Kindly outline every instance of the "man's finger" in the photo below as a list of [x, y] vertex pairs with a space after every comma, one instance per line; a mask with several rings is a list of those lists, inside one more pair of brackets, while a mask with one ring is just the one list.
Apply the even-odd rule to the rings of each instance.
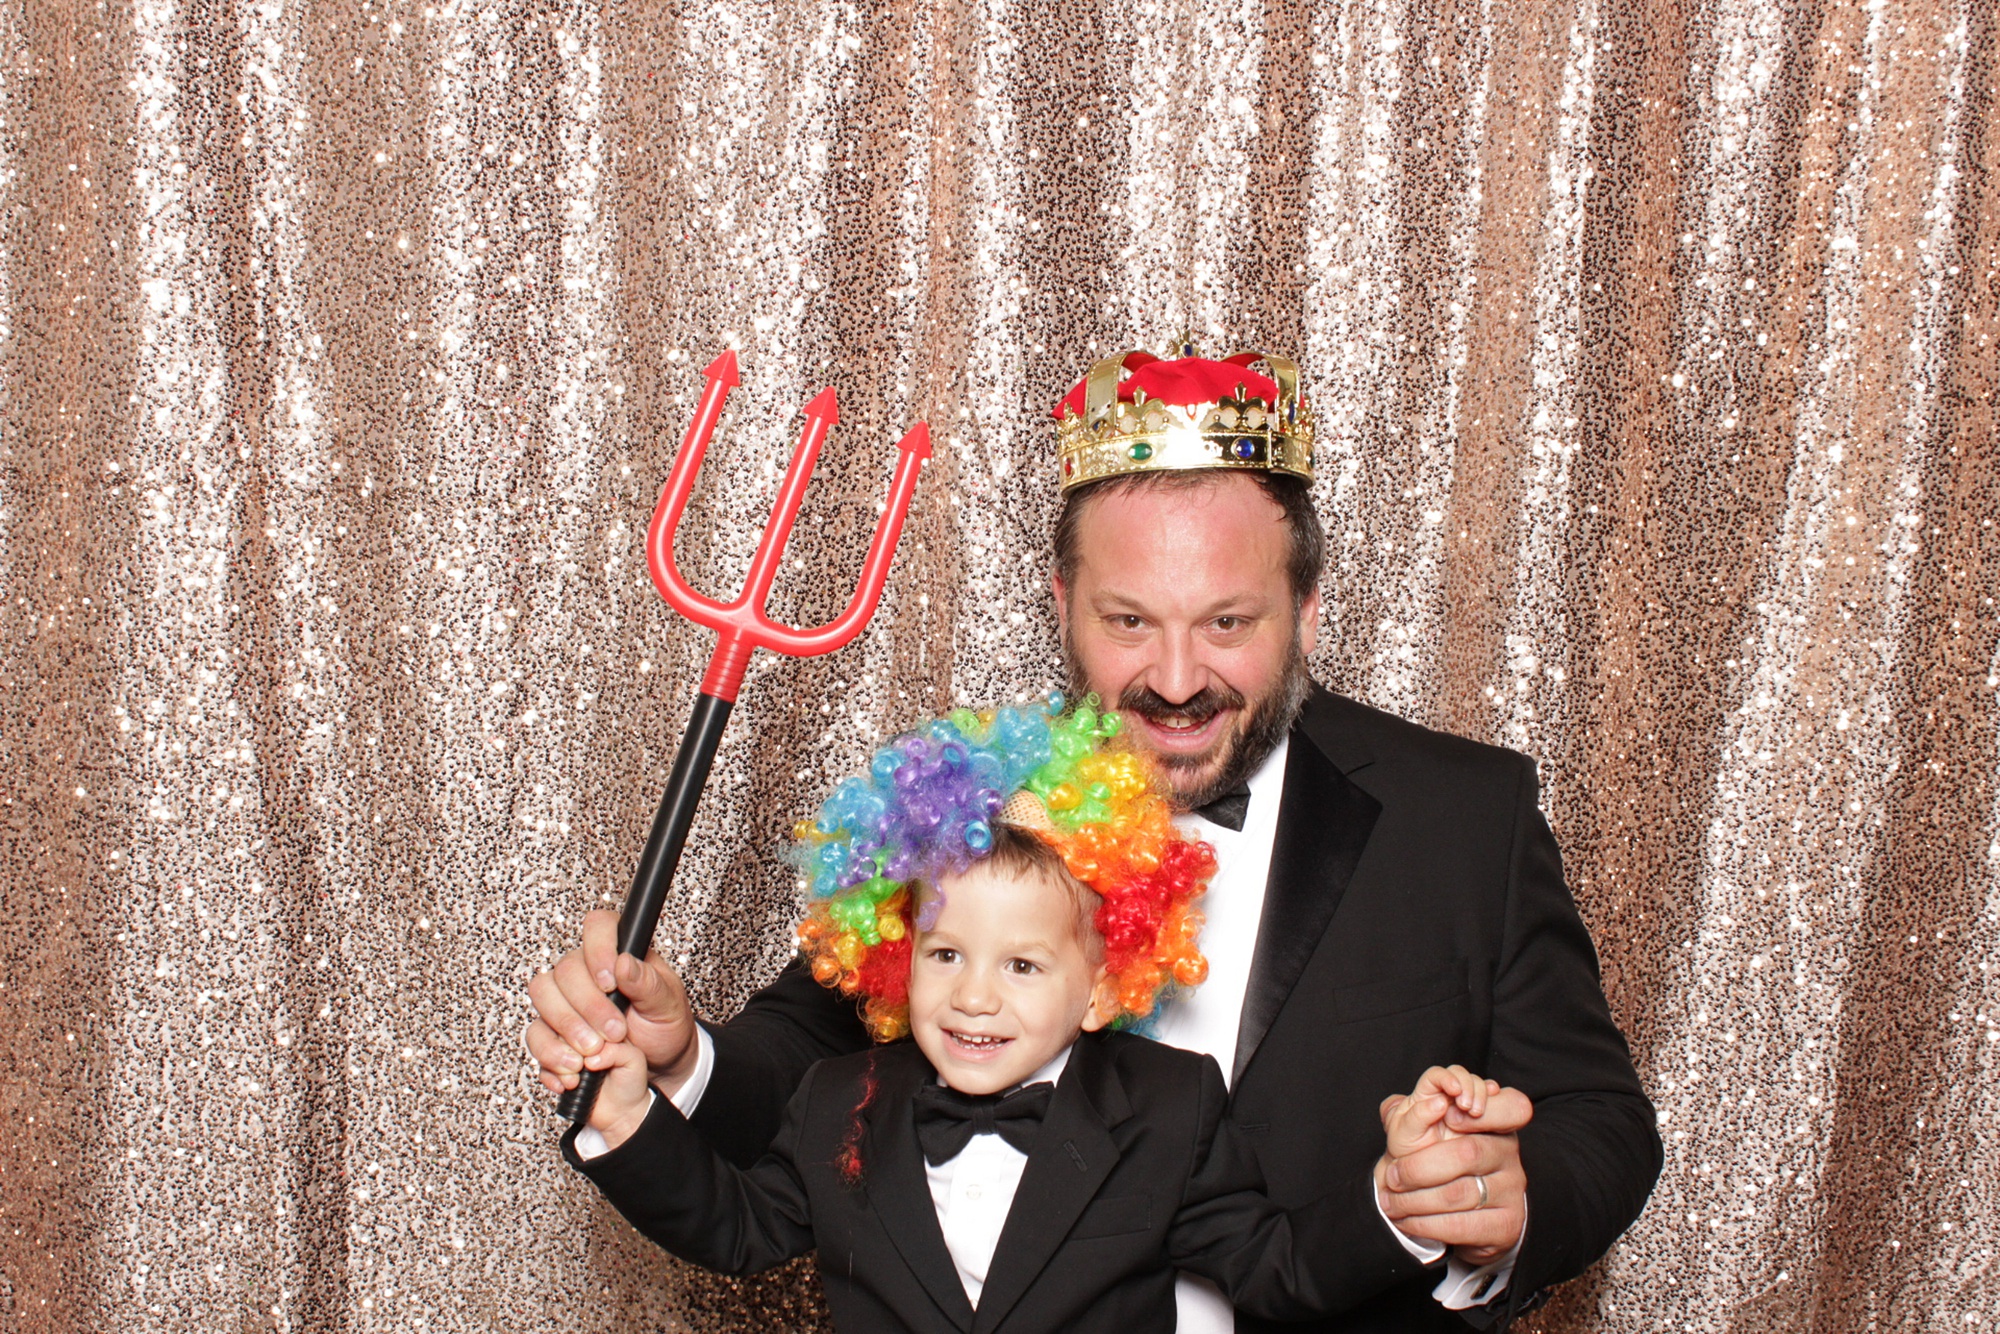
[[1386, 1183], [1393, 1191], [1406, 1192], [1436, 1187], [1463, 1177], [1475, 1175], [1488, 1176], [1519, 1166], [1518, 1143], [1510, 1136], [1475, 1134], [1445, 1139], [1393, 1158]]
[[562, 1057], [551, 1056], [549, 1060], [558, 1061], [564, 1058], [577, 1063], [573, 1071], [565, 1072], [559, 1064], [554, 1066], [544, 1062], [542, 1057], [537, 1055], [537, 1077], [549, 1092], [559, 1095], [576, 1086], [580, 1079], [581, 1059], [570, 1048], [551, 1032], [543, 1028], [542, 1033], [548, 1043], [561, 1051]]
[[[564, 955], [550, 971], [563, 999], [579, 1023], [567, 1024], [551, 1021], [551, 1026], [586, 1055], [595, 1050], [598, 1040], [622, 1041], [627, 1033], [624, 1015], [607, 995], [609, 988], [588, 969], [582, 950], [577, 950]], [[617, 982], [608, 961], [604, 976], [614, 988]]]
[[[1511, 1206], [1513, 1192], [1504, 1178], [1504, 1173], [1497, 1172], [1482, 1177], [1464, 1176], [1435, 1187], [1403, 1191], [1388, 1190], [1381, 1202], [1385, 1214], [1393, 1221], [1409, 1218], [1435, 1216]], [[1486, 1182], [1485, 1194], [1480, 1191], [1480, 1181]]]
[[597, 985], [599, 991], [606, 992], [612, 989], [616, 957], [618, 953], [618, 915], [608, 910], [596, 909], [586, 913], [583, 923], [581, 944], [578, 951], [584, 971]]
[[[559, 1040], [580, 1055], [596, 1049], [602, 1043], [602, 1036], [575, 1008], [559, 983], [557, 969], [539, 972], [531, 979], [528, 990], [539, 1021]], [[549, 1051], [537, 1053], [543, 1056], [553, 1055]], [[550, 1061], [545, 1059], [542, 1063], [553, 1068]]]
[[620, 990], [627, 998], [634, 1013], [655, 1022], [677, 1022], [683, 1017], [686, 1007], [686, 994], [677, 974], [656, 952], [649, 952], [644, 963], [628, 954], [618, 956], [616, 962], [616, 978]]
[[[1407, 1236], [1454, 1248], [1470, 1248], [1490, 1259], [1506, 1252], [1518, 1241], [1525, 1224], [1525, 1215], [1517, 1210], [1489, 1208], [1473, 1211], [1414, 1217], [1394, 1222], [1395, 1226]], [[1461, 1254], [1461, 1258], [1471, 1259], [1471, 1255]]]
[[526, 1031], [525, 1040], [528, 1051], [544, 1075], [559, 1079], [574, 1075], [583, 1068], [581, 1056], [574, 1048], [543, 1020], [537, 1018]]

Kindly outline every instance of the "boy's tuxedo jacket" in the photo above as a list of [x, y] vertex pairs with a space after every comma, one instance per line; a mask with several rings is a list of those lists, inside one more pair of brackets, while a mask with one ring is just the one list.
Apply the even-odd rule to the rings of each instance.
[[[1600, 989], [1595, 951], [1563, 881], [1557, 846], [1539, 810], [1533, 763], [1514, 752], [1437, 733], [1315, 687], [1292, 731], [1283, 798], [1231, 1084], [1230, 1111], [1259, 1160], [1275, 1201], [1288, 1208], [1337, 1192], [1354, 1198], [1334, 1244], [1360, 1293], [1371, 1275], [1407, 1276], [1374, 1299], [1338, 1303], [1307, 1328], [1332, 1332], [1454, 1330], [1503, 1324], [1542, 1288], [1582, 1272], [1639, 1213], [1662, 1163], [1655, 1118]], [[1536, 1115], [1519, 1139], [1528, 1182], [1528, 1226], [1509, 1291], [1490, 1305], [1454, 1314], [1430, 1297], [1435, 1274], [1408, 1277], [1407, 1256], [1374, 1209], [1368, 1177], [1383, 1146], [1379, 1100], [1410, 1089], [1426, 1066], [1456, 1062], [1529, 1095]], [[692, 1123], [729, 1158], [750, 1162], [769, 1144], [783, 1109], [812, 1061], [868, 1043], [854, 1009], [794, 965], [729, 1023], [715, 1027], [716, 1071]], [[1239, 1313], [1242, 1334], [1277, 1327]]]
[[[1102, 1032], [1079, 1037], [1032, 1147], [976, 1310], [969, 1304], [940, 1230], [914, 1128], [914, 1095], [936, 1075], [910, 1042], [819, 1063], [808, 1072], [768, 1153], [748, 1171], [727, 1165], [663, 1098], [631, 1139], [605, 1155], [582, 1162], [566, 1135], [563, 1151], [640, 1231], [681, 1257], [722, 1272], [753, 1273], [815, 1248], [830, 1308], [842, 1331], [1050, 1332], [1124, 1334], [1173, 1328], [1175, 1264], [1216, 1279], [1238, 1302], [1274, 1315], [1297, 1315], [1363, 1298], [1348, 1267], [1333, 1263], [1333, 1220], [1356, 1204], [1336, 1199], [1289, 1216], [1268, 1202], [1253, 1158], [1222, 1114], [1227, 1094], [1213, 1059], [1124, 1034]], [[859, 1118], [862, 1179], [850, 1185], [835, 1163]]]

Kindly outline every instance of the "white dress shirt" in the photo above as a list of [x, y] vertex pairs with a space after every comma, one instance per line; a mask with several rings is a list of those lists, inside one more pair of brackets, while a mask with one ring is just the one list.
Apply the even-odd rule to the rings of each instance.
[[[1247, 780], [1251, 795], [1242, 831], [1230, 830], [1191, 813], [1175, 817], [1182, 833], [1205, 840], [1214, 848], [1218, 869], [1200, 903], [1205, 920], [1198, 944], [1209, 965], [1207, 978], [1192, 994], [1163, 1005], [1155, 1033], [1162, 1042], [1214, 1056], [1226, 1082], [1232, 1079], [1234, 1054], [1261, 916], [1289, 742], [1285, 739]], [[1233, 1305], [1212, 1280], [1183, 1272], [1176, 1277], [1177, 1334], [1233, 1334]]]
[[[944, 1239], [969, 1302], [977, 1307], [995, 1250], [1029, 1157], [996, 1133], [974, 1134], [965, 1148], [953, 1158], [935, 1166], [926, 1162], [926, 1177]], [[1023, 1087], [1042, 1082], [1057, 1083], [1067, 1063], [1071, 1047], [1067, 1047], [1021, 1083]]]

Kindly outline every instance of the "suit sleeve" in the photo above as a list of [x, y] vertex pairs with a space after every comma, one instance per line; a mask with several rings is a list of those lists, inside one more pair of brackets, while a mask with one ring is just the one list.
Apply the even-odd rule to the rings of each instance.
[[854, 1002], [817, 983], [801, 960], [796, 957], [773, 983], [753, 995], [737, 1017], [724, 1024], [707, 1026], [715, 1051], [715, 1067], [707, 1090], [688, 1119], [724, 1159], [742, 1167], [757, 1161], [778, 1131], [781, 1117], [809, 1068], [819, 1060], [867, 1049], [870, 1040]]
[[752, 1168], [742, 1169], [723, 1160], [665, 1098], [656, 1096], [649, 1114], [636, 1132], [615, 1149], [586, 1161], [574, 1151], [575, 1126], [560, 1141], [565, 1160], [587, 1177], [638, 1231], [676, 1256], [715, 1271], [732, 1274], [753, 1274], [815, 1249], [807, 1191], [799, 1170], [798, 1150], [814, 1080], [809, 1073], [785, 1112], [782, 1127], [767, 1152]]
[[1341, 1312], [1424, 1272], [1425, 1267], [1391, 1239], [1365, 1230], [1360, 1248], [1353, 1244], [1352, 1218], [1373, 1218], [1372, 1179], [1361, 1190], [1343, 1189], [1287, 1213], [1269, 1200], [1255, 1155], [1225, 1113], [1228, 1092], [1213, 1057], [1202, 1058], [1199, 1115], [1187, 1188], [1168, 1231], [1168, 1251], [1175, 1266], [1216, 1281], [1239, 1310], [1269, 1320], [1301, 1320]]
[[1565, 884], [1556, 842], [1540, 810], [1533, 763], [1522, 757], [1502, 951], [1494, 978], [1490, 1068], [1482, 1073], [1530, 1094], [1535, 1118], [1519, 1135], [1529, 1201], [1529, 1221], [1508, 1291], [1496, 1302], [1459, 1313], [1477, 1326], [1505, 1326], [1539, 1290], [1579, 1274], [1606, 1251], [1643, 1208], [1662, 1166], [1662, 1149], [1653, 1106], [1645, 1094], [1601, 988], [1597, 955]]

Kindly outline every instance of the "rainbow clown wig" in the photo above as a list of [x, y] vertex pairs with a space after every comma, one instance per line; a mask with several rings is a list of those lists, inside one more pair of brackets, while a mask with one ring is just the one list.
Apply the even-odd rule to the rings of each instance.
[[[933, 922], [938, 905], [935, 893], [923, 899], [923, 921], [911, 920], [918, 888], [963, 871], [993, 850], [995, 824], [1007, 807], [1008, 823], [1023, 825], [1060, 855], [1063, 865], [1101, 901], [1093, 916], [1120, 1012], [1111, 1019], [1122, 1028], [1148, 1016], [1168, 986], [1194, 987], [1207, 975], [1196, 941], [1202, 918], [1193, 905], [1216, 868], [1209, 846], [1183, 837], [1172, 825], [1170, 808], [1141, 756], [1114, 741], [1121, 722], [1116, 712], [1099, 712], [1095, 695], [1066, 711], [1061, 694], [1052, 694], [1044, 706], [1005, 707], [977, 715], [969, 709], [932, 721], [879, 748], [866, 774], [842, 781], [812, 820], [796, 827], [797, 855], [813, 897], [807, 918], [797, 928], [816, 980], [863, 1001], [863, 1015], [873, 1036], [885, 1042], [907, 1034], [912, 932]], [[1028, 820], [1010, 818], [1023, 807], [1034, 811]]]

